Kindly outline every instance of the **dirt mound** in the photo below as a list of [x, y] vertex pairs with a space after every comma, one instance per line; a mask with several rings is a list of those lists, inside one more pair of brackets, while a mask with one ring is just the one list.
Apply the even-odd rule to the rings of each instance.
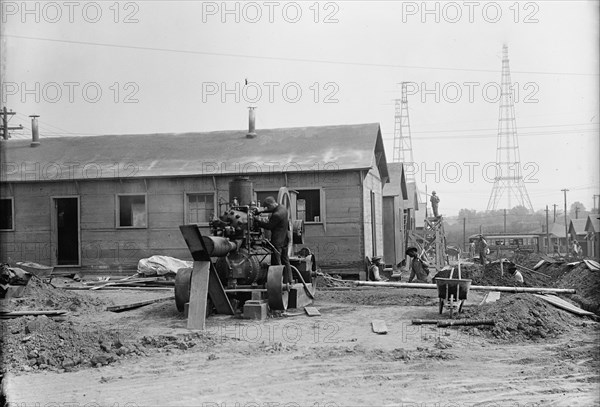
[[557, 281], [557, 286], [564, 288], [572, 288], [576, 290], [576, 294], [570, 298], [584, 309], [600, 315], [600, 271], [591, 271], [583, 263], [574, 267], [562, 266], [567, 269]]
[[547, 338], [555, 338], [560, 334], [569, 330], [573, 325], [582, 323], [578, 318], [567, 312], [559, 309], [528, 293], [510, 294], [503, 293], [502, 297], [497, 302], [480, 306], [476, 308], [465, 310], [464, 317], [471, 319], [490, 319], [496, 322], [495, 326], [480, 326], [476, 328], [469, 327], [464, 329], [476, 334], [480, 332], [489, 337], [504, 341], [518, 341], [535, 340]]
[[347, 303], [357, 305], [373, 305], [377, 306], [388, 305], [397, 305], [428, 306], [437, 304], [437, 294], [432, 290], [406, 289], [388, 288], [378, 287], [374, 289], [360, 289], [333, 291], [318, 291], [317, 298], [319, 301]]
[[191, 348], [202, 351], [213, 347], [224, 340], [208, 333], [198, 332], [181, 335], [138, 336], [139, 325], [135, 324], [113, 326], [104, 328], [96, 324], [79, 324], [69, 320], [65, 321], [54, 320], [45, 316], [20, 318], [6, 321], [2, 325], [3, 331], [0, 340], [2, 351], [2, 372], [8, 371], [15, 372], [44, 371], [67, 372], [82, 368], [97, 367], [117, 362], [121, 360], [142, 356], [157, 352], [185, 351]]
[[1, 340], [1, 345], [3, 350], [2, 363], [4, 370], [13, 372], [37, 370], [70, 371], [82, 366], [94, 366], [110, 364], [122, 357], [143, 354], [143, 350], [135, 343], [127, 341], [131, 335], [123, 329], [112, 329], [104, 330], [95, 325], [82, 325], [69, 321], [54, 320], [43, 315], [36, 317], [24, 317], [6, 321], [2, 323], [3, 332]]
[[10, 311], [41, 310], [47, 310], [62, 309], [73, 312], [88, 313], [103, 311], [107, 305], [113, 305], [112, 301], [90, 294], [82, 295], [72, 291], [67, 291], [60, 288], [56, 288], [33, 277], [27, 285], [21, 298], [13, 298], [7, 301], [3, 308]]

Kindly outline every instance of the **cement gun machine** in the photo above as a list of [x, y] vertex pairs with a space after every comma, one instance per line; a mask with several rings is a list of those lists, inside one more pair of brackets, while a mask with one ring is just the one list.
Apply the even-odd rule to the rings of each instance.
[[[210, 222], [210, 235], [206, 235], [197, 225], [182, 225], [180, 229], [195, 261], [202, 260], [210, 263], [207, 306], [206, 313], [212, 312], [229, 314], [244, 307], [245, 303], [267, 303], [271, 310], [284, 310], [288, 308], [299, 308], [310, 304], [314, 298], [316, 275], [316, 263], [315, 258], [308, 248], [302, 248], [295, 254], [295, 247], [304, 243], [303, 238], [303, 221], [296, 219], [296, 193], [284, 187], [280, 188], [277, 198], [277, 203], [286, 207], [289, 218], [289, 242], [288, 251], [293, 277], [297, 284], [283, 284], [284, 265], [271, 266], [271, 253], [273, 249], [268, 236], [270, 232], [262, 230], [254, 220], [253, 216], [261, 211], [255, 203], [253, 184], [248, 178], [237, 178], [229, 183], [229, 192], [230, 202], [218, 218]], [[176, 305], [179, 311], [184, 311], [185, 304], [189, 302], [193, 269], [183, 269], [178, 271], [175, 282], [175, 295]]]

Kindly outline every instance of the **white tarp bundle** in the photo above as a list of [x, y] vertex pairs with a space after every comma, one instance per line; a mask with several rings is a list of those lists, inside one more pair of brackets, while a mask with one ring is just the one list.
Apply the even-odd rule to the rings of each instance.
[[193, 261], [185, 261], [168, 256], [157, 255], [139, 260], [137, 269], [138, 273], [148, 276], [159, 275], [163, 275], [171, 273], [175, 273], [182, 268], [189, 268], [193, 267]]

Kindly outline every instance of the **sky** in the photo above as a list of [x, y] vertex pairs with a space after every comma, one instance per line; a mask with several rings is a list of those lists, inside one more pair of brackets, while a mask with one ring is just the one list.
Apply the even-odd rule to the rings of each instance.
[[[395, 100], [401, 97], [401, 81], [406, 83], [415, 176], [422, 190], [438, 192], [441, 214], [455, 216], [461, 208], [485, 211], [492, 191], [496, 159], [503, 44], [508, 47], [523, 182], [535, 210], [564, 202], [562, 189], [568, 188], [567, 203], [578, 201], [591, 210], [594, 195], [600, 194], [599, 139], [599, 2], [591, 1], [489, 2], [336, 1], [260, 2], [138, 1], [27, 2], [1, 1], [2, 39], [1, 105], [16, 112], [9, 125], [23, 125], [25, 129], [11, 133], [14, 138], [30, 138], [30, 114], [39, 115], [41, 137], [135, 134], [244, 129], [248, 126], [248, 106], [256, 106], [257, 129], [365, 123], [380, 123], [388, 161], [393, 161]], [[517, 205], [503, 200], [496, 209]]]

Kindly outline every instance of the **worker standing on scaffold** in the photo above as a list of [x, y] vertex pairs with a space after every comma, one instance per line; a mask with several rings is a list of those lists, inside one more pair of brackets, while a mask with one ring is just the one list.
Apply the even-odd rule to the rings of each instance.
[[432, 191], [432, 194], [430, 200], [433, 212], [435, 218], [439, 218], [438, 207], [440, 200], [435, 191]]

